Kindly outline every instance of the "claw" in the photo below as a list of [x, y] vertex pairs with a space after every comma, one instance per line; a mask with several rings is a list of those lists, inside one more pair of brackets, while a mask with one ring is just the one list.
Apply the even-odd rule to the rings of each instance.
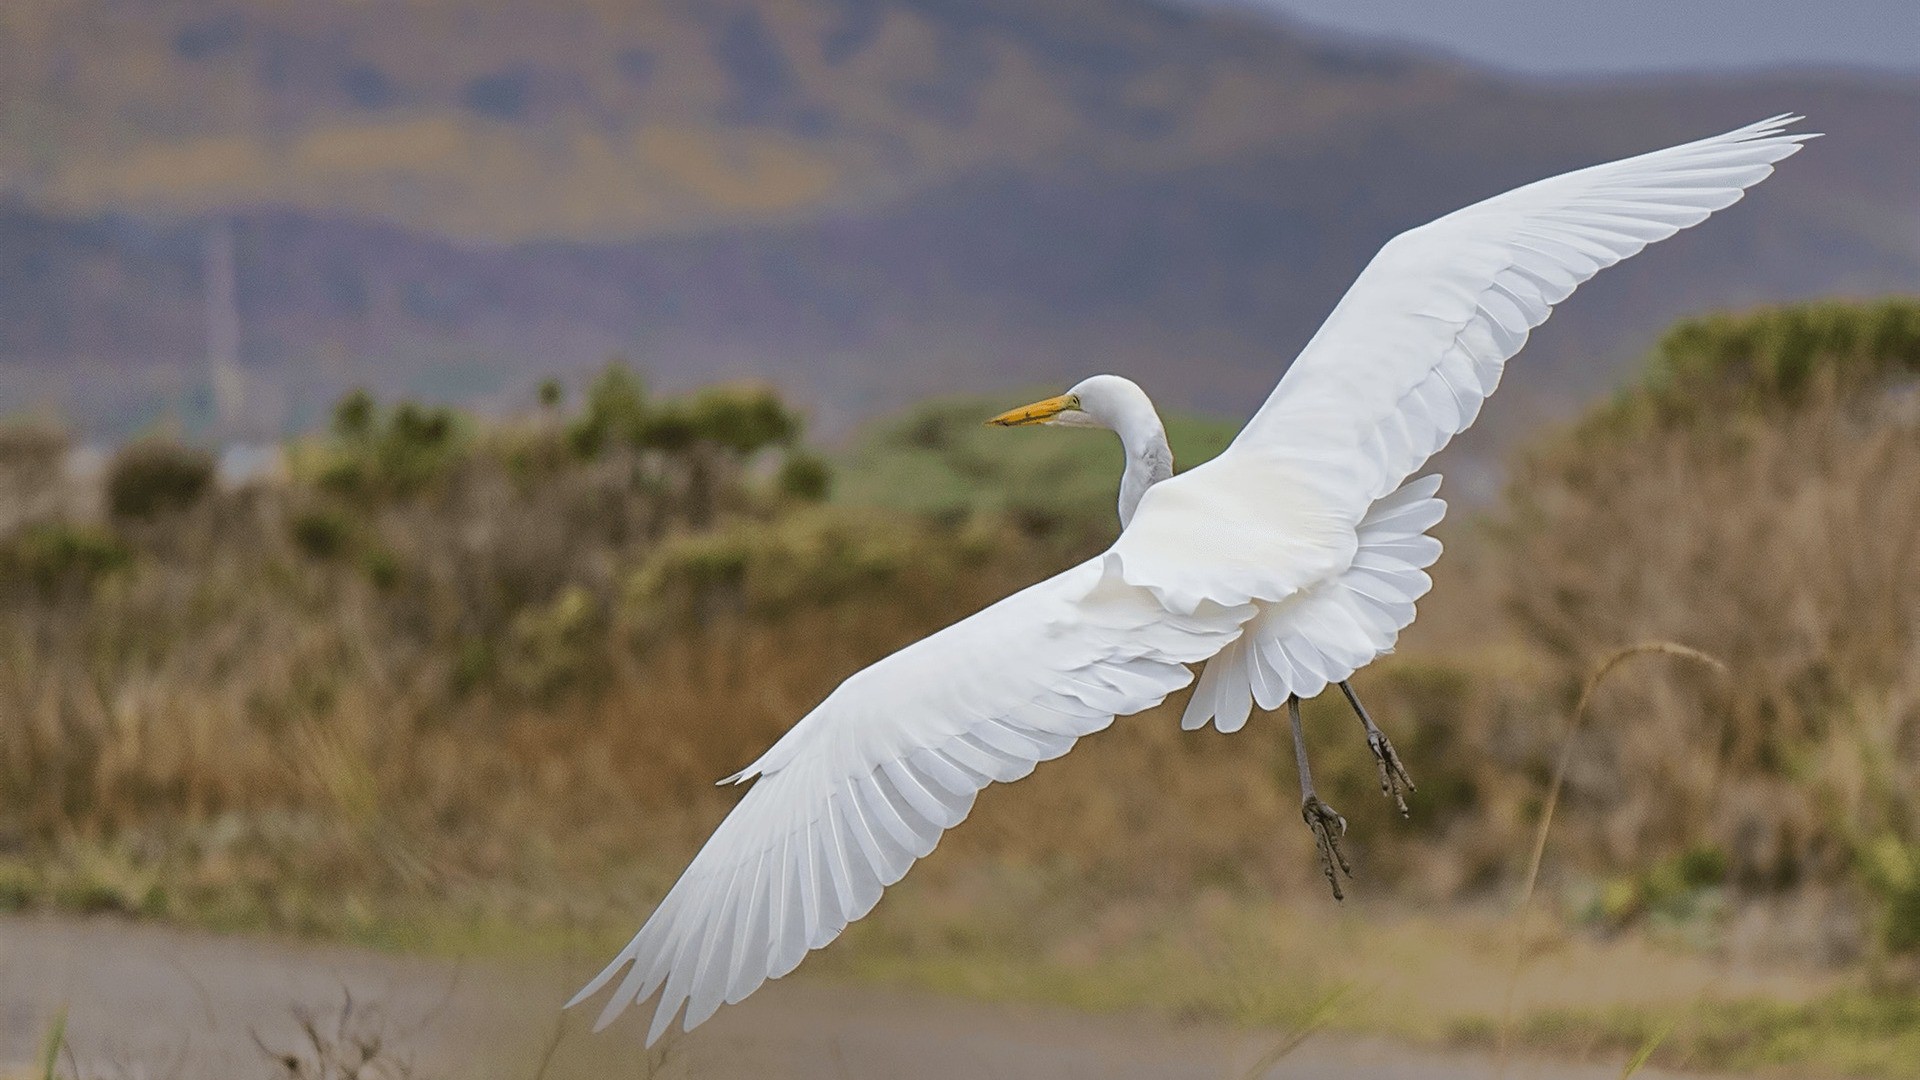
[[1368, 744], [1376, 759], [1382, 793], [1392, 799], [1403, 818], [1411, 817], [1404, 795], [1417, 790], [1388, 738], [1376, 729], [1368, 734]]
[[1412, 793], [1416, 788], [1387, 737], [1375, 724], [1349, 683], [1343, 680], [1338, 684], [1365, 729], [1368, 744], [1378, 764], [1382, 793], [1394, 801], [1403, 818], [1411, 817], [1402, 791]]
[[1302, 818], [1314, 836], [1320, 859], [1321, 867], [1336, 900], [1343, 900], [1344, 896], [1339, 880], [1340, 876], [1352, 877], [1351, 867], [1340, 848], [1339, 839], [1347, 832], [1347, 824], [1344, 818], [1314, 795], [1308, 794], [1302, 802]]

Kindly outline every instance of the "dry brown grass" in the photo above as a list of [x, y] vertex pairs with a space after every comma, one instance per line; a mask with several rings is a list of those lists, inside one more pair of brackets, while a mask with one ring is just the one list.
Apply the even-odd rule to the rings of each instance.
[[[1643, 866], [1690, 852], [1711, 852], [1727, 885], [1752, 896], [1848, 880], [1874, 859], [1903, 865], [1912, 858], [1920, 780], [1920, 568], [1920, 451], [1914, 423], [1891, 398], [1850, 398], [1829, 396], [1795, 409], [1729, 417], [1726, 422], [1571, 441], [1535, 457], [1515, 483], [1515, 513], [1503, 537], [1513, 554], [1507, 597], [1520, 631], [1545, 651], [1562, 695], [1570, 698], [1582, 668], [1618, 644], [1651, 637], [1681, 641], [1725, 660], [1732, 674], [1726, 683], [1678, 672], [1669, 677], [1614, 680], [1596, 701], [1609, 723], [1594, 731], [1569, 779], [1569, 803], [1578, 824], [1558, 842], [1605, 866]], [[1898, 920], [1912, 920], [1913, 875], [1898, 867], [1859, 879], [1877, 881]], [[1889, 943], [1905, 946], [1913, 930], [1888, 926]]]

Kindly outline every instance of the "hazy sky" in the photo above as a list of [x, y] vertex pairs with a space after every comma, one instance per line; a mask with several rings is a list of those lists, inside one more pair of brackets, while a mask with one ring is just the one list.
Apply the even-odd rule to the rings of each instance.
[[1920, 74], [1920, 0], [1425, 0], [1193, 0], [1266, 8], [1327, 28], [1437, 48], [1481, 65], [1541, 75], [1599, 75], [1660, 71], [1675, 72], [1789, 66], [1870, 68]]

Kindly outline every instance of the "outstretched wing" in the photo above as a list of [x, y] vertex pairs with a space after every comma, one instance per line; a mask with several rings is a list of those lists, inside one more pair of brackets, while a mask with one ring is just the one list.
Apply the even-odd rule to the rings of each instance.
[[[1811, 135], [1785, 131], [1793, 117], [1778, 117], [1719, 136], [1554, 177], [1504, 193], [1402, 234], [1386, 244], [1356, 281], [1219, 463], [1280, 462], [1317, 481], [1312, 511], [1347, 523], [1358, 538], [1348, 564], [1300, 591], [1257, 595], [1259, 613], [1232, 644], [1210, 661], [1182, 720], [1191, 729], [1213, 719], [1223, 732], [1241, 727], [1255, 703], [1274, 709], [1290, 695], [1311, 696], [1392, 649], [1430, 583], [1424, 570], [1439, 554], [1439, 544], [1425, 534], [1443, 515], [1436, 478], [1404, 483], [1447, 440], [1470, 425], [1511, 358], [1556, 305], [1596, 272], [1738, 200]], [[1211, 580], [1188, 587], [1188, 597], [1218, 595], [1223, 587]], [[1299, 518], [1297, 496], [1284, 515]]]
[[1737, 201], [1812, 135], [1785, 130], [1800, 117], [1780, 116], [1714, 137], [1561, 175], [1517, 188], [1403, 233], [1387, 243], [1364, 270], [1227, 453], [1258, 449], [1317, 467], [1348, 495], [1355, 520], [1369, 504], [1391, 492], [1472, 420], [1497, 384], [1504, 366], [1557, 304], [1595, 273]]
[[826, 946], [968, 814], [977, 792], [994, 781], [1015, 781], [1115, 718], [1154, 706], [1192, 678], [1184, 664], [1206, 658], [1233, 639], [1253, 609], [1206, 603], [1185, 614], [1169, 613], [1148, 590], [1128, 585], [1096, 559], [1022, 591], [851, 676], [734, 781], [759, 777], [629, 944], [569, 1005], [578, 1004], [631, 965], [597, 1022], [604, 1027], [632, 1003], [663, 991], [647, 1041], [662, 1035], [684, 1002], [687, 1029], [795, 967], [808, 951]]

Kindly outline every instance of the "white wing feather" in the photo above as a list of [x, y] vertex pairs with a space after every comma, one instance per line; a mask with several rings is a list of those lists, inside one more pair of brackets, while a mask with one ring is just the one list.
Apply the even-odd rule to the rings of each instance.
[[1812, 135], [1784, 130], [1800, 117], [1784, 115], [1706, 139], [1564, 174], [1508, 191], [1401, 234], [1388, 242], [1365, 268], [1227, 453], [1259, 449], [1336, 474], [1356, 520], [1367, 505], [1391, 492], [1475, 418], [1511, 358], [1559, 303], [1595, 273], [1737, 201]]
[[1276, 705], [1291, 691], [1309, 695], [1391, 647], [1428, 583], [1423, 571], [1439, 550], [1423, 533], [1440, 518], [1436, 479], [1396, 487], [1473, 418], [1531, 329], [1591, 274], [1735, 201], [1811, 135], [1786, 133], [1784, 116], [1710, 139], [1557, 177], [1500, 195], [1395, 238], [1371, 262], [1230, 449], [1216, 460], [1150, 488], [1124, 534], [1106, 554], [1023, 591], [852, 676], [734, 781], [759, 777], [627, 947], [568, 1004], [577, 1004], [627, 971], [598, 1020], [603, 1027], [632, 1003], [660, 993], [648, 1043], [662, 1035], [684, 1004], [689, 1029], [831, 941], [970, 811], [976, 793], [992, 782], [1016, 780], [1119, 716], [1150, 708], [1192, 679], [1187, 665], [1220, 653], [1185, 720], [1190, 726], [1217, 714], [1227, 730], [1245, 721], [1249, 698]]
[[632, 1003], [663, 989], [648, 1043], [662, 1035], [684, 1002], [687, 1029], [795, 967], [808, 951], [827, 945], [968, 814], [977, 792], [994, 781], [1015, 781], [1119, 716], [1150, 708], [1192, 679], [1187, 667], [1233, 639], [1252, 608], [1204, 604], [1188, 614], [1169, 613], [1147, 590], [1127, 585], [1095, 559], [1018, 593], [851, 676], [735, 781], [759, 777], [629, 945], [569, 1005], [598, 991], [631, 965], [597, 1022], [604, 1027]]

